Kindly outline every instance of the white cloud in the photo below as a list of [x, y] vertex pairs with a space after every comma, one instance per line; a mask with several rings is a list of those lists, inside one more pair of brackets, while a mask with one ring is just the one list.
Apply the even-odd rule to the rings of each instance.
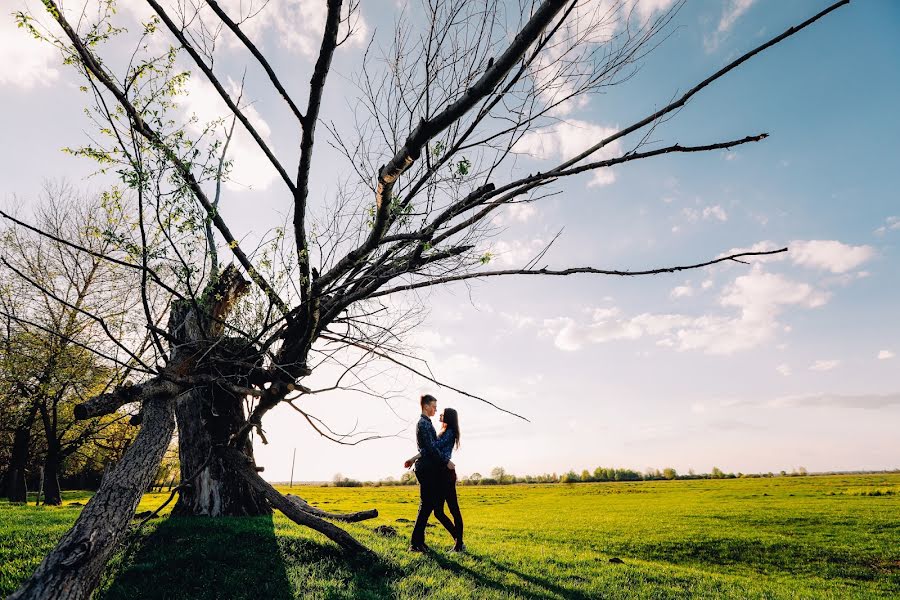
[[509, 242], [502, 240], [495, 241], [491, 246], [492, 261], [504, 266], [516, 266], [523, 267], [527, 261], [533, 258], [543, 250], [546, 244], [542, 239], [534, 239], [527, 242], [516, 240]]
[[60, 73], [55, 66], [61, 59], [56, 49], [48, 43], [34, 39], [26, 30], [18, 28], [14, 18], [6, 8], [0, 15], [0, 57], [0, 86], [9, 86], [24, 89], [31, 89], [37, 86], [46, 86], [57, 80]]
[[713, 285], [713, 281], [711, 280], [704, 280], [701, 284], [701, 288], [705, 290], [710, 289]]
[[789, 376], [792, 374], [792, 370], [790, 366], [786, 364], [781, 364], [776, 367], [776, 371], [778, 371], [781, 375], [785, 376]]
[[720, 221], [727, 221], [727, 215], [724, 209], [723, 209], [718, 205], [713, 206], [709, 206], [704, 208], [702, 214], [704, 219], [716, 219]]
[[778, 398], [770, 402], [771, 406], [788, 407], [826, 407], [872, 409], [878, 409], [893, 405], [900, 405], [900, 393], [876, 394], [862, 394], [850, 395], [819, 393]]
[[678, 286], [672, 289], [669, 295], [673, 298], [689, 297], [693, 295], [693, 288], [686, 284], [687, 285]]
[[873, 232], [877, 235], [884, 235], [887, 231], [892, 230], [900, 230], [900, 217], [896, 216], [890, 216], [886, 218], [884, 225], [880, 226]]
[[411, 343], [417, 346], [427, 349], [438, 349], [447, 347], [454, 343], [452, 337], [442, 335], [436, 331], [425, 329], [420, 329], [414, 331], [409, 337]]
[[674, 4], [675, 0], [637, 0], [637, 9], [638, 15], [642, 22], [648, 20], [656, 13], [666, 11]]
[[732, 0], [730, 4], [724, 11], [719, 23], [717, 30], [720, 34], [729, 31], [740, 16], [742, 16], [753, 4], [755, 0]]
[[885, 360], [893, 358], [895, 355], [892, 351], [888, 350], [880, 350], [877, 355], [877, 359], [881, 360]]
[[791, 242], [789, 253], [794, 264], [807, 267], [830, 271], [834, 273], [843, 273], [855, 268], [875, 256], [875, 250], [870, 246], [850, 246], [834, 240], [810, 240], [808, 241], [795, 241]]
[[823, 372], [832, 370], [839, 366], [841, 362], [840, 360], [816, 360], [809, 368], [810, 370], [815, 371]]
[[505, 206], [500, 213], [491, 220], [496, 225], [505, 225], [511, 222], [526, 222], [536, 215], [538, 211], [534, 204], [530, 202], [515, 202]]
[[701, 219], [706, 220], [712, 220], [727, 221], [728, 217], [726, 212], [720, 205], [715, 205], [713, 206], [708, 206], [698, 209], [687, 207], [682, 210], [682, 214], [691, 222], [695, 222]]
[[[617, 128], [603, 126], [579, 120], [570, 120], [527, 133], [514, 145], [514, 151], [530, 155], [539, 160], [566, 159], [576, 155], [616, 132]], [[622, 147], [619, 140], [610, 144], [590, 157], [588, 161], [599, 161], [622, 155]], [[606, 168], [594, 171], [588, 187], [611, 184], [616, 180], [613, 170]]]
[[[718, 256], [720, 257], [751, 252], [764, 252], [776, 250], [781, 247], [774, 242], [769, 240], [765, 240], [756, 243], [748, 247], [743, 247], [733, 248]], [[786, 260], [786, 253], [780, 253], [771, 255], [757, 256], [752, 257], [754, 264], [769, 262], [776, 262]]]
[[441, 375], [448, 374], [458, 375], [464, 373], [475, 371], [480, 367], [480, 360], [476, 357], [471, 355], [460, 353], [452, 355], [438, 365]]
[[[229, 146], [228, 157], [233, 164], [225, 187], [236, 192], [247, 188], [266, 189], [277, 176], [277, 172], [259, 148], [255, 141], [244, 127], [237, 123], [233, 138]], [[200, 121], [194, 127], [198, 134], [206, 123], [222, 117], [230, 116], [230, 112], [212, 85], [201, 77], [192, 77], [188, 82], [184, 95], [181, 99], [181, 105], [188, 114], [195, 114]], [[265, 143], [270, 143], [271, 128], [252, 105], [242, 105], [243, 113]], [[232, 97], [238, 98], [237, 84], [229, 79], [227, 86]], [[226, 119], [226, 123], [230, 124], [230, 119]]]
[[571, 68], [573, 60], [594, 44], [607, 44], [628, 25], [629, 17], [636, 15], [642, 25], [657, 13], [668, 9], [674, 4], [674, 0], [633, 0], [629, 3], [616, 0], [583, 0], [578, 2], [563, 24], [563, 32], [559, 37], [563, 42], [548, 45], [532, 64], [530, 71], [540, 97], [547, 107], [551, 107], [549, 115], [563, 116], [587, 105], [589, 97], [575, 93], [583, 79]]
[[777, 319], [786, 307], [816, 308], [827, 302], [829, 295], [804, 283], [791, 280], [779, 274], [766, 273], [758, 266], [754, 266], [750, 273], [736, 278], [723, 292], [719, 298], [720, 307], [737, 310], [737, 314], [712, 314], [697, 316], [678, 314], [641, 314], [631, 317], [623, 316], [618, 308], [594, 309], [589, 323], [580, 323], [569, 317], [546, 319], [541, 330], [543, 336], [552, 337], [556, 346], [562, 350], [576, 351], [588, 344], [620, 340], [635, 340], [646, 336], [656, 338], [657, 345], [672, 347], [682, 350], [697, 350], [710, 354], [729, 354], [755, 347], [772, 339], [782, 326]]
[[[875, 256], [875, 249], [871, 246], [866, 245], [854, 246], [835, 240], [794, 240], [787, 244], [788, 252], [765, 256], [753, 257], [754, 263], [783, 261], [789, 258], [794, 265], [815, 269], [829, 271], [836, 274], [844, 273], [857, 267]], [[767, 240], [758, 242], [747, 248], [733, 248], [720, 256], [732, 255], [747, 252], [760, 252], [778, 249], [779, 245], [772, 241]]]
[[500, 312], [500, 316], [511, 323], [515, 328], [520, 329], [536, 325], [536, 320], [532, 317], [515, 313]]
[[712, 52], [716, 50], [723, 39], [725, 39], [737, 20], [752, 6], [755, 0], [732, 0], [725, 8], [720, 19], [716, 30], [711, 34], [706, 36], [704, 40], [704, 46], [707, 52]]
[[[242, 21], [241, 28], [248, 37], [258, 43], [264, 39], [271, 39], [281, 47], [314, 59], [318, 54], [324, 28], [327, 11], [326, 3], [319, 0], [270, 0], [266, 3], [249, 3], [244, 0], [220, 0], [223, 10], [234, 20], [244, 19], [250, 14], [255, 14], [252, 18]], [[346, 43], [350, 46], [358, 46], [364, 43], [368, 32], [368, 25], [357, 10], [351, 22], [353, 34]], [[229, 34], [230, 43], [234, 45], [240, 44], [239, 40]], [[341, 24], [341, 37], [346, 30], [347, 21]], [[346, 17], [346, 6], [346, 2], [343, 17]]]

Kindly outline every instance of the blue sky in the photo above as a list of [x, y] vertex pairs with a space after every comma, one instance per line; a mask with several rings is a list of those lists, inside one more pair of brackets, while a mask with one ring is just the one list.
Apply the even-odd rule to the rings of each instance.
[[[323, 441], [287, 409], [272, 412], [265, 427], [271, 444], [257, 447], [258, 458], [273, 481], [288, 478], [292, 448], [298, 448], [297, 479], [329, 479], [336, 471], [359, 479], [401, 475], [403, 459], [415, 451], [411, 428], [418, 414], [417, 395], [427, 391], [459, 410], [464, 439], [457, 461], [462, 475], [502, 465], [510, 472], [535, 473], [610, 466], [765, 472], [805, 466], [809, 470], [897, 468], [900, 464], [900, 384], [897, 376], [900, 347], [900, 173], [898, 156], [900, 89], [900, 7], [894, 2], [855, 2], [746, 64], [695, 98], [654, 136], [664, 143], [705, 144], [767, 131], [769, 139], [728, 151], [651, 159], [618, 167], [599, 184], [587, 173], [560, 184], [561, 195], [502, 214], [493, 248], [499, 266], [524, 264], [559, 228], [566, 228], [543, 262], [555, 267], [645, 268], [700, 262], [736, 248], [791, 247], [791, 253], [769, 260], [638, 279], [579, 276], [553, 280], [511, 279], [460, 284], [407, 298], [430, 306], [430, 315], [412, 340], [438, 377], [529, 416], [529, 424], [401, 373], [386, 373], [381, 385], [404, 390], [383, 402], [347, 393], [311, 399], [307, 406], [338, 430], [355, 427], [398, 436], [347, 448]], [[599, 131], [625, 126], [661, 106], [744, 51], [822, 9], [827, 2], [728, 1], [687, 3], [677, 16], [670, 36], [632, 80], [572, 111], [531, 150], [551, 158], [556, 147], [587, 147]], [[87, 177], [93, 167], [58, 150], [85, 141], [79, 81], [39, 44], [19, 32], [5, 13], [0, 24], [0, 47], [9, 59], [0, 65], [1, 203], [34, 201], [44, 178], [66, 177], [89, 191], [100, 189], [105, 181]], [[270, 173], [239, 140], [234, 153], [237, 184], [227, 190], [222, 211], [243, 234], [258, 235], [291, 209]], [[318, 11], [309, 1], [285, 0], [270, 7], [309, 24], [286, 33], [265, 16], [254, 34], [298, 92], [309, 78]], [[258, 124], [289, 166], [296, 158], [296, 130], [261, 76], [251, 70], [247, 79]], [[347, 81], [335, 76], [326, 98], [325, 119], [346, 120]], [[334, 155], [323, 149], [314, 166], [316, 195], [333, 195]], [[389, 30], [388, 2], [361, 3], [365, 33]], [[359, 62], [363, 36], [338, 51], [334, 72], [349, 74]], [[187, 102], [196, 112], [216, 111], [216, 100], [199, 83]], [[223, 64], [240, 73], [240, 53], [225, 46]], [[525, 170], [541, 162], [535, 158], [521, 163]]]

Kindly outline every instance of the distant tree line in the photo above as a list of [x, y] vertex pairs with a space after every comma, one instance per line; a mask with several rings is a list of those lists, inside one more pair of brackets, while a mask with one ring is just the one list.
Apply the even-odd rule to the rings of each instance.
[[[555, 472], [538, 475], [517, 476], [509, 473], [502, 467], [494, 467], [488, 478], [477, 472], [459, 478], [458, 485], [504, 485], [520, 483], [535, 484], [562, 483], [569, 484], [589, 482], [616, 482], [670, 480], [721, 479], [787, 477], [808, 476], [807, 468], [800, 466], [789, 472], [782, 470], [777, 475], [773, 472], [761, 473], [724, 472], [718, 467], [714, 466], [709, 473], [696, 473], [692, 468], [685, 474], [679, 474], [674, 468], [668, 467], [661, 470], [656, 468], [647, 468], [643, 473], [627, 468], [598, 467], [592, 471], [585, 469], [580, 472], [570, 470], [560, 475]], [[339, 473], [335, 475], [332, 484], [336, 487], [370, 487], [416, 485], [417, 481], [413, 472], [408, 470], [399, 478], [389, 477], [375, 481], [360, 481], [346, 477]]]

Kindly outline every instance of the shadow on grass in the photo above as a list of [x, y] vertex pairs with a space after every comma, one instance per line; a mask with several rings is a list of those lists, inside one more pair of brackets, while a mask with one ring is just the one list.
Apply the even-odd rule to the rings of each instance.
[[[442, 568], [470, 578], [480, 586], [504, 593], [512, 593], [528, 598], [553, 597], [560, 597], [577, 600], [591, 600], [597, 597], [575, 589], [561, 586], [547, 579], [519, 571], [505, 564], [484, 556], [468, 553], [469, 557], [484, 566], [484, 571], [473, 569], [445, 557], [437, 553], [430, 553], [429, 557]], [[504, 573], [509, 574], [534, 586], [533, 588], [502, 580], [497, 576]]]
[[127, 552], [116, 557], [109, 565], [100, 597], [106, 600], [160, 599], [173, 600], [251, 599], [326, 598], [382, 598], [391, 595], [387, 586], [388, 571], [383, 565], [359, 564], [326, 542], [320, 544], [313, 541], [276, 535], [272, 517], [231, 518], [173, 517], [162, 520], [153, 531]]

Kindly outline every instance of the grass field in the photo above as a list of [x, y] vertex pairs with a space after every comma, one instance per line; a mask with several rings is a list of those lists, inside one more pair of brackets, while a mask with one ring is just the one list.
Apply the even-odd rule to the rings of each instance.
[[[472, 487], [459, 488], [469, 552], [460, 556], [448, 552], [453, 542], [440, 526], [428, 527], [428, 542], [434, 551], [425, 555], [406, 553], [411, 524], [397, 519], [415, 519], [417, 488], [345, 488], [295, 487], [292, 491], [324, 509], [336, 511], [378, 507], [379, 518], [346, 527], [381, 558], [376, 564], [361, 564], [345, 558], [325, 539], [288, 521], [279, 512], [272, 518], [236, 519], [159, 519], [151, 522], [133, 544], [109, 565], [100, 598], [180, 598], [194, 600], [220, 598], [573, 598], [900, 598], [900, 474], [790, 478]], [[13, 591], [75, 519], [87, 493], [66, 493], [66, 505], [56, 508], [0, 504], [0, 598]], [[371, 531], [378, 524], [395, 526], [399, 536], [385, 539]], [[146, 495], [140, 510], [158, 507], [166, 495]]]

